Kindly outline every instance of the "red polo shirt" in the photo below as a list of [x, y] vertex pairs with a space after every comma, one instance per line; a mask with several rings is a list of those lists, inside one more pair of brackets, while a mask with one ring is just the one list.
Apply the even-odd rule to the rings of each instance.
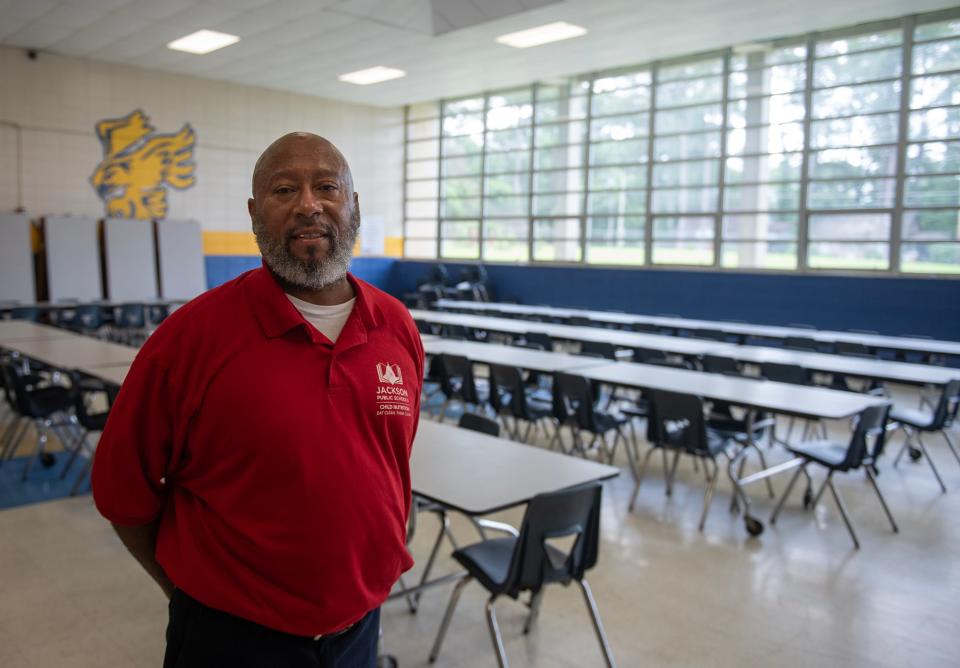
[[350, 275], [357, 298], [353, 310], [335, 345], [303, 319], [266, 268], [248, 272], [194, 300], [171, 315], [141, 349], [118, 396], [98, 446], [93, 475], [94, 500], [101, 514], [118, 525], [142, 525], [161, 517], [156, 555], [172, 582], [202, 603], [278, 630], [305, 636], [333, 632], [353, 623], [385, 600], [393, 583], [413, 562], [405, 547], [406, 521], [410, 508], [409, 455], [418, 421], [424, 349], [408, 311], [395, 299]]

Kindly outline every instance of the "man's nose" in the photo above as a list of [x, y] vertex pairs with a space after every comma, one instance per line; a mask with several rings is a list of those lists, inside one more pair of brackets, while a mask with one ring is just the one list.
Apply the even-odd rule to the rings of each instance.
[[300, 193], [296, 203], [296, 208], [295, 213], [305, 217], [311, 217], [323, 213], [323, 205], [321, 200], [311, 188], [303, 188]]

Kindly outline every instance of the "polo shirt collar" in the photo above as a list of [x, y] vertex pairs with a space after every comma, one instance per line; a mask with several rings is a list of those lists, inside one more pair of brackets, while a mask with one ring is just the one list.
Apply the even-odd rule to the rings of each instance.
[[[301, 327], [314, 343], [329, 343], [327, 339], [308, 323], [287, 297], [279, 282], [265, 264], [259, 269], [252, 271], [246, 283], [246, 296], [252, 312], [266, 338], [275, 338], [283, 335], [295, 328]], [[348, 273], [347, 278], [354, 290], [356, 298], [353, 309], [339, 341], [348, 328], [354, 336], [358, 336], [365, 340], [366, 331], [378, 327], [383, 321], [383, 315], [369, 286]], [[356, 320], [360, 328], [356, 329], [351, 324]]]

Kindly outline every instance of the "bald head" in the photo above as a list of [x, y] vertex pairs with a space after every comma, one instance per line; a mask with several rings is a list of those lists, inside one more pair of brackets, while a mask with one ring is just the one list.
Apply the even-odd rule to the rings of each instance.
[[295, 157], [304, 156], [313, 156], [339, 171], [347, 192], [353, 193], [353, 183], [351, 170], [344, 156], [333, 143], [321, 136], [306, 132], [294, 132], [285, 135], [276, 140], [265, 149], [256, 162], [252, 178], [252, 195], [256, 199], [272, 173], [282, 168], [286, 162]]

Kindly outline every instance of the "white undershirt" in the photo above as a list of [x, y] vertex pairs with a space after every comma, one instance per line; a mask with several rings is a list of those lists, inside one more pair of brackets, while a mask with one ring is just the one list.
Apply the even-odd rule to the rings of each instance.
[[299, 299], [287, 293], [286, 296], [308, 322], [333, 342], [336, 341], [352, 311], [356, 298], [352, 298], [344, 303], [330, 306], [313, 304]]

